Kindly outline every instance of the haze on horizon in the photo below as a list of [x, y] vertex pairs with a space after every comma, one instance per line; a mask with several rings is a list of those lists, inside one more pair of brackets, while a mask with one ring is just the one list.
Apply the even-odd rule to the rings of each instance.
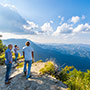
[[3, 35], [3, 37], [0, 37], [1, 39], [18, 38], [24, 39], [23, 38], [29, 39], [35, 42], [42, 43], [67, 43], [71, 44], [75, 43], [86, 44], [90, 44], [90, 11], [89, 13], [90, 7], [90, 0], [0, 0], [0, 35]]

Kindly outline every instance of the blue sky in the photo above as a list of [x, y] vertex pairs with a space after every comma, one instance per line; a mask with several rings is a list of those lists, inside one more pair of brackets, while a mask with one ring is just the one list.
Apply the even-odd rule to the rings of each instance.
[[[89, 41], [90, 35], [90, 11], [89, 13], [90, 7], [90, 0], [0, 0], [1, 8], [0, 10], [4, 11], [0, 13], [1, 19], [2, 21], [0, 22], [1, 26], [0, 32], [5, 36], [7, 33], [8, 37], [3, 37], [3, 39], [10, 38], [17, 38], [15, 37], [21, 38], [25, 38], [30, 39], [33, 41], [41, 43], [79, 43], [90, 44], [90, 39]], [[7, 11], [6, 9], [2, 10], [2, 7], [6, 8], [10, 8], [10, 10], [8, 9]], [[6, 22], [10, 25], [6, 25], [6, 27], [4, 23]], [[4, 12], [8, 14], [3, 16]], [[10, 13], [11, 17], [8, 17], [8, 16]], [[22, 34], [20, 33], [19, 32], [19, 31], [23, 33]], [[2, 15], [3, 17], [4, 19], [2, 19]], [[11, 9], [12, 7], [13, 9], [13, 10]], [[3, 21], [3, 26], [2, 24]], [[13, 25], [11, 24], [14, 23]], [[8, 18], [8, 20], [5, 19], [7, 19]], [[20, 35], [17, 35], [18, 34]]]
[[[64, 18], [66, 19], [71, 18], [73, 16], [78, 16], [76, 15], [80, 16], [84, 15], [88, 17], [89, 21], [90, 21], [89, 17], [90, 15], [89, 11], [90, 9], [90, 0], [2, 0], [3, 3], [8, 3], [12, 5], [15, 5], [18, 10], [19, 13], [25, 18], [36, 21], [38, 23], [39, 23], [51, 20], [51, 19], [56, 20], [59, 15], [62, 16], [66, 17]], [[44, 20], [39, 20], [42, 19]]]

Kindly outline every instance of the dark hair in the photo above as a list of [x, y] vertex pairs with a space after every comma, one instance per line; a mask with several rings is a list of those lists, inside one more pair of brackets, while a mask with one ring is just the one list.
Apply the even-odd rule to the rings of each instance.
[[10, 44], [9, 43], [8, 48], [13, 47], [13, 46], [14, 45]]
[[17, 47], [17, 45], [14, 45], [14, 47]]
[[28, 40], [25, 44], [26, 44], [27, 47], [28, 45], [29, 47], [30, 43]]

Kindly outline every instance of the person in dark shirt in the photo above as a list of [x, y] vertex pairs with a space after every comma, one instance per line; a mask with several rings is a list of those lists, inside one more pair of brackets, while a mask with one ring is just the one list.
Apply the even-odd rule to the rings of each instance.
[[14, 47], [16, 48], [14, 48], [15, 56], [15, 62], [17, 63], [18, 54], [17, 50], [19, 50], [19, 48], [16, 44]]
[[6, 69], [5, 82], [5, 84], [10, 84], [11, 83], [10, 80], [9, 75], [10, 77], [10, 75], [12, 64], [13, 59], [12, 61], [12, 55], [11, 51], [13, 47], [10, 43], [8, 46], [8, 48], [5, 52], [5, 56], [6, 60], [5, 59]]

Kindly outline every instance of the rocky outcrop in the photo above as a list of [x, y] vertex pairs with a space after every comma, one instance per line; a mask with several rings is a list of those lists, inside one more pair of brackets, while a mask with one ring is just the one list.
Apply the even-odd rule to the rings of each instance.
[[51, 76], [46, 74], [47, 75], [42, 75], [42, 77], [39, 73], [39, 70], [44, 67], [45, 63], [39, 62], [40, 63], [36, 63], [32, 64], [31, 73], [32, 77], [29, 79], [27, 81], [23, 73], [23, 68], [18, 68], [20, 69], [14, 68], [12, 68], [11, 78], [12, 77], [14, 78], [11, 80], [11, 84], [10, 85], [6, 85], [4, 84], [5, 70], [5, 66], [0, 66], [0, 90], [67, 90], [67, 87], [60, 81], [56, 79]]

